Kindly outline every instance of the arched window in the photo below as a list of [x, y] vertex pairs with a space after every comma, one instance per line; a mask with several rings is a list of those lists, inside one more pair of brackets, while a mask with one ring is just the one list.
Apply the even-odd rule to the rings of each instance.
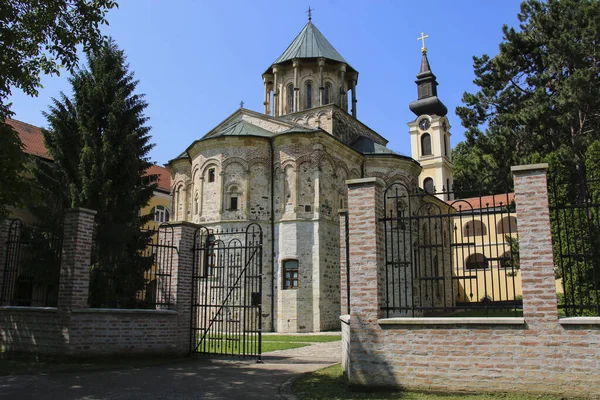
[[323, 99], [323, 105], [328, 104], [332, 101], [331, 100], [332, 87], [330, 83], [326, 83], [324, 88]]
[[306, 85], [306, 108], [312, 108], [312, 82], [307, 82]]
[[214, 182], [215, 180], [215, 168], [210, 168], [208, 171], [208, 182]]
[[432, 178], [428, 177], [429, 178], [425, 178], [423, 182], [423, 188], [425, 192], [429, 194], [433, 194], [434, 192], [434, 182]]
[[517, 218], [513, 216], [509, 216], [511, 217], [505, 217], [500, 220], [497, 225], [496, 233], [499, 234], [516, 234], [517, 232]]
[[156, 222], [162, 223], [164, 222], [168, 222], [170, 218], [169, 209], [163, 206], [159, 205], [157, 206], [156, 206], [151, 209], [151, 213], [153, 214], [153, 220]]
[[198, 215], [199, 211], [199, 196], [198, 192], [195, 193], [194, 202], [194, 214], [197, 215]]
[[444, 137], [444, 152], [445, 156], [448, 156], [449, 152], [448, 153], [449, 147], [449, 142], [448, 137], [446, 134]]
[[465, 262], [465, 268], [469, 270], [476, 269], [484, 269], [488, 268], [488, 264], [489, 264], [486, 258], [483, 254], [477, 253], [473, 253], [475, 254], [472, 254], [468, 257], [467, 258]]
[[469, 237], [478, 236], [487, 234], [487, 228], [485, 224], [481, 221], [477, 220], [473, 220], [467, 222], [463, 227], [463, 237]]
[[433, 154], [432, 153], [431, 142], [431, 138], [430, 134], [426, 133], [424, 133], [421, 137], [421, 145], [422, 155], [424, 156]]
[[231, 186], [228, 191], [228, 206], [227, 210], [230, 211], [236, 211], [240, 209], [241, 204], [241, 192], [239, 192], [237, 186]]
[[282, 273], [283, 283], [283, 289], [298, 289], [298, 260], [284, 260], [283, 263]]
[[294, 112], [294, 88], [293, 84], [290, 83], [287, 87], [288, 103], [288, 113], [290, 113]]

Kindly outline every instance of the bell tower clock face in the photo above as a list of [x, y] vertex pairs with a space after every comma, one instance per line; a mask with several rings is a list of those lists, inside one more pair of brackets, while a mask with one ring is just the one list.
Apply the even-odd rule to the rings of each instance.
[[425, 118], [426, 119], [422, 119], [419, 123], [419, 127], [420, 129], [425, 131], [425, 130], [429, 129], [430, 125], [430, 121], [429, 120]]

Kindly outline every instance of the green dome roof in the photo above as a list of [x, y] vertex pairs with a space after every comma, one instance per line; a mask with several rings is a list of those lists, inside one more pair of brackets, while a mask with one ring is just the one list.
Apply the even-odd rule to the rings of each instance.
[[278, 64], [295, 59], [310, 58], [323, 58], [348, 64], [347, 62], [330, 43], [310, 20], [299, 34], [283, 53], [280, 57], [275, 60], [273, 64]]

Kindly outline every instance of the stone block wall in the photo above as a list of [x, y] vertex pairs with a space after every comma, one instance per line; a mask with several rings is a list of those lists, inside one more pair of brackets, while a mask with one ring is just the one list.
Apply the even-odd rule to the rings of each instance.
[[502, 392], [519, 392], [579, 397], [600, 398], [600, 317], [558, 318], [547, 194], [545, 165], [514, 167], [523, 290], [523, 318], [384, 318], [380, 310], [383, 267], [376, 211], [379, 207], [381, 189], [376, 181], [360, 180], [348, 181], [349, 191], [351, 286], [353, 292], [350, 317], [343, 317], [343, 356], [345, 372], [352, 384], [385, 387], [404, 387], [437, 391]]

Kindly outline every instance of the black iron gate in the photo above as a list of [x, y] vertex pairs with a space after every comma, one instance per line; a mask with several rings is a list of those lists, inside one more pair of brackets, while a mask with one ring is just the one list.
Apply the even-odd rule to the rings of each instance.
[[193, 251], [194, 261], [192, 305], [191, 351], [199, 353], [261, 358], [261, 343], [262, 277], [262, 230], [259, 225], [252, 223], [245, 228], [219, 231], [200, 226], [195, 232]]

